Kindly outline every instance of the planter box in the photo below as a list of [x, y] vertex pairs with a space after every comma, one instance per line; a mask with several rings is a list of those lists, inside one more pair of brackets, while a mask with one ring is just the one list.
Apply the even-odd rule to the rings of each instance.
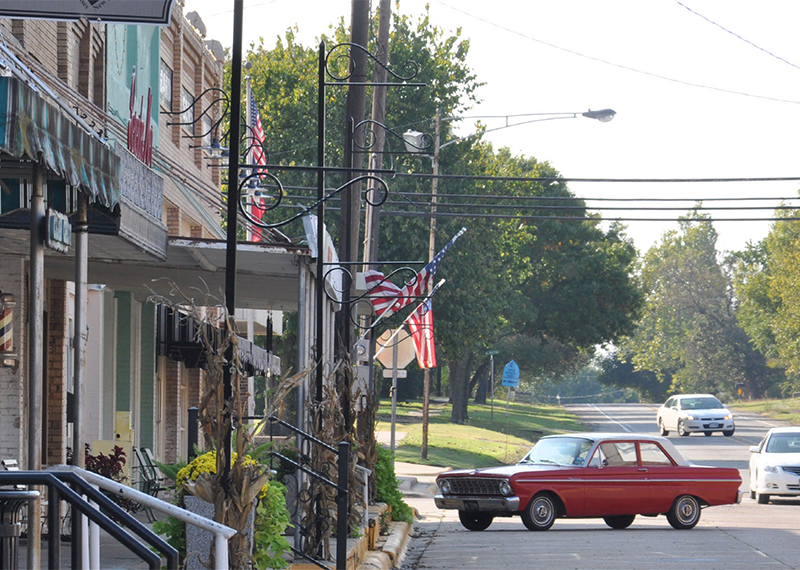
[[[204, 570], [214, 567], [211, 563], [211, 553], [214, 542], [214, 534], [190, 524], [186, 524], [186, 570]], [[187, 494], [184, 498], [184, 504], [186, 509], [200, 516], [213, 520], [215, 508], [213, 504], [202, 500], [197, 497]]]

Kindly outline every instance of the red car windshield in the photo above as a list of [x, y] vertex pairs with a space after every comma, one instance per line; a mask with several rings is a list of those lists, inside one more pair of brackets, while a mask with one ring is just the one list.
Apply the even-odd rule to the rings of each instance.
[[541, 439], [519, 463], [538, 464], [571, 465], [584, 465], [594, 442], [588, 439], [576, 437], [562, 436], [564, 437], [553, 437]]

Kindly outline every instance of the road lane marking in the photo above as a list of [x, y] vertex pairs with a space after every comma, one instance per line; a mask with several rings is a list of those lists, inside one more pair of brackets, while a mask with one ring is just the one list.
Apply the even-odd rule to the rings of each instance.
[[596, 411], [606, 418], [611, 422], [618, 425], [623, 428], [627, 432], [631, 432], [633, 431], [623, 424], [615, 420], [607, 414], [598, 408], [596, 404], [591, 404], [591, 407]]

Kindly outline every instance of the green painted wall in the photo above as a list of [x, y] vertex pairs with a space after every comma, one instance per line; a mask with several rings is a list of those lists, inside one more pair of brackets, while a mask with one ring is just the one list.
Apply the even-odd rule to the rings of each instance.
[[132, 293], [117, 290], [115, 294], [117, 308], [116, 329], [116, 411], [131, 411], [131, 377], [132, 373], [131, 360], [132, 355], [131, 346], [131, 309]]
[[142, 303], [141, 330], [141, 373], [140, 384], [141, 390], [140, 401], [139, 440], [142, 447], [154, 448], [156, 365], [156, 306], [151, 303]]

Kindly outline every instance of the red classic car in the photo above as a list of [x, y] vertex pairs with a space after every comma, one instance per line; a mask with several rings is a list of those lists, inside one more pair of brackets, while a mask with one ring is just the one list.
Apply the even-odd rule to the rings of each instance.
[[607, 525], [616, 529], [624, 529], [631, 525], [637, 515], [654, 516], [664, 514], [674, 529], [690, 529], [697, 525], [702, 507], [741, 502], [741, 478], [738, 469], [692, 465], [685, 460], [670, 441], [663, 437], [633, 434], [595, 433], [544, 436], [518, 464], [504, 467], [453, 471], [441, 474], [437, 479], [440, 492], [434, 499], [438, 509], [458, 509], [460, 522], [469, 530], [486, 530], [495, 517], [520, 516], [528, 530], [548, 530], [558, 517], [575, 518], [602, 517]]

